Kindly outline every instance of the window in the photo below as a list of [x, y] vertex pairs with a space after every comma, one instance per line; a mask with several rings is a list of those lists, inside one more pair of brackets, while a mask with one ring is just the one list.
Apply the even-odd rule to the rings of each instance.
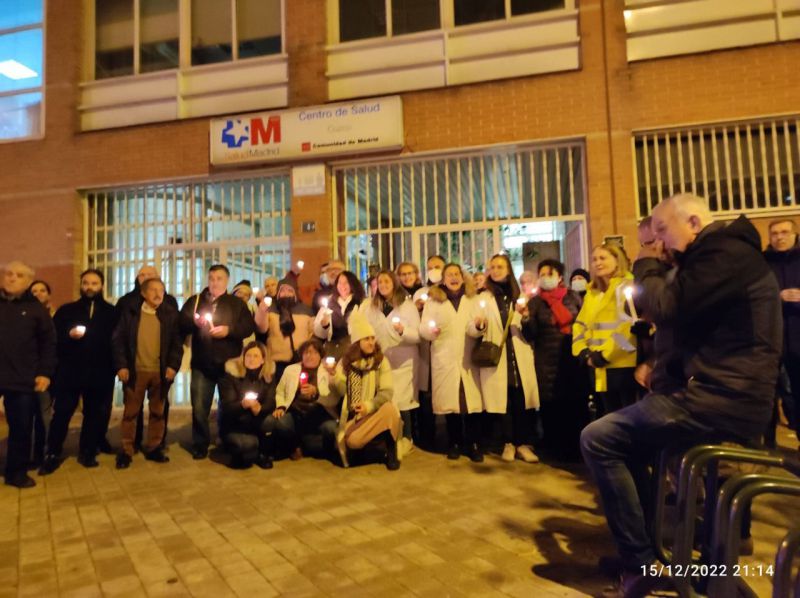
[[645, 216], [663, 199], [679, 192], [691, 192], [706, 198], [713, 213], [723, 215], [753, 214], [795, 211], [800, 207], [800, 142], [798, 136], [800, 116], [771, 118], [753, 122], [736, 122], [635, 133], [634, 138], [634, 155], [639, 215]]
[[[190, 15], [190, 26], [181, 31], [180, 7], [185, 4], [180, 0], [95, 0], [95, 79], [132, 75], [205, 64], [210, 64], [278, 53], [282, 52], [282, 0], [190, 0], [186, 2]], [[186, 46], [187, 64], [181, 64], [181, 44]]]
[[[439, 10], [439, 0], [339, 0], [339, 16], [340, 38], [341, 42], [370, 38], [405, 34], [434, 29], [438, 29], [441, 25]], [[391, 20], [387, 20], [387, 14], [391, 14]]]
[[510, 14], [506, 15], [506, 0], [454, 0], [455, 26], [504, 19], [508, 17], [561, 9], [565, 9], [565, 0], [510, 0]]
[[42, 136], [42, 91], [44, 78], [43, 67], [43, 2], [39, 0], [0, 0], [0, 140], [18, 139]]

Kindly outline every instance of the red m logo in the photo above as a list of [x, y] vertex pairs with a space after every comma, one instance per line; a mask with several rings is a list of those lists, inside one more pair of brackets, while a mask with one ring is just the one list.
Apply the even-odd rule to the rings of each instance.
[[259, 118], [253, 118], [250, 122], [250, 129], [252, 140], [252, 145], [258, 145], [262, 142], [266, 144], [271, 142], [276, 143], [281, 143], [281, 133], [280, 116], [270, 116], [265, 127], [263, 119]]

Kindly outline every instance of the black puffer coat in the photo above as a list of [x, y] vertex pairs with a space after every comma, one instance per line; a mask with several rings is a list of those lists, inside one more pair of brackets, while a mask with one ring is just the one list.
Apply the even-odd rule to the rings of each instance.
[[[234, 358], [225, 363], [225, 375], [220, 382], [220, 435], [238, 432], [248, 433], [253, 430], [257, 423], [273, 413], [276, 407], [275, 391], [276, 387], [274, 380], [267, 380], [268, 374], [265, 369], [257, 373], [249, 372], [245, 369], [241, 358]], [[261, 405], [261, 411], [256, 415], [241, 406], [241, 402], [247, 392], [255, 392], [258, 396], [258, 400]]]
[[671, 283], [666, 280], [667, 266], [654, 258], [640, 259], [634, 265], [634, 274], [642, 289], [640, 299], [644, 309], [658, 323], [665, 322], [672, 328], [674, 349], [682, 358], [683, 389], [671, 394], [683, 402], [694, 416], [722, 432], [742, 438], [755, 438], [762, 433], [771, 416], [783, 336], [781, 310], [776, 280], [762, 254], [759, 233], [745, 217], [741, 217], [727, 225], [718, 222], [706, 226], [678, 259], [678, 274]]

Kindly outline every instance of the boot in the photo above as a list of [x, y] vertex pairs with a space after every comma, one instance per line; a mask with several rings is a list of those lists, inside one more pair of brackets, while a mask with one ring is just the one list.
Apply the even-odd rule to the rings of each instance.
[[386, 446], [386, 459], [385, 463], [388, 470], [395, 471], [400, 468], [400, 462], [397, 455], [397, 444], [394, 438], [389, 431], [385, 431], [380, 435]]

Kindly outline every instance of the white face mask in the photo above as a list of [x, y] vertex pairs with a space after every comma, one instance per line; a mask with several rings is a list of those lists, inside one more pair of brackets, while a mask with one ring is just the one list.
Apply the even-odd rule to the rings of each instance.
[[442, 280], [442, 270], [438, 269], [431, 269], [433, 270], [428, 270], [427, 275], [428, 281], [432, 284], [439, 284]]
[[571, 283], [571, 289], [576, 292], [582, 292], [586, 290], [587, 286], [587, 280], [580, 278], [575, 278]]
[[544, 276], [539, 278], [539, 286], [542, 290], [549, 291], [555, 289], [558, 285], [559, 280], [557, 276]]

